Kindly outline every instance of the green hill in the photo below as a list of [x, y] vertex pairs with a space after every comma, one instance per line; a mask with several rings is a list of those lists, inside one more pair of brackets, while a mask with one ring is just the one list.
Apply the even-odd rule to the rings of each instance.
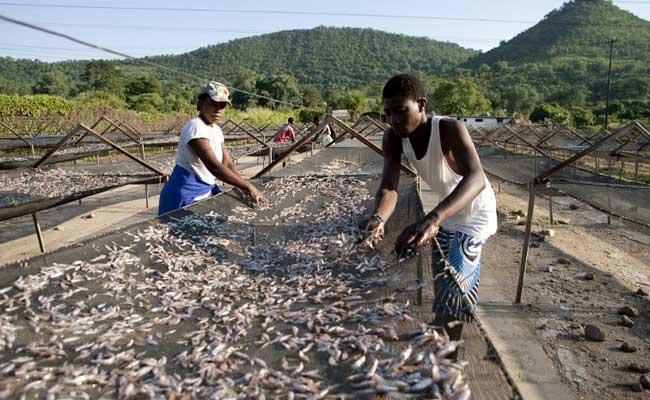
[[425, 38], [388, 33], [371, 29], [318, 27], [310, 30], [291, 30], [234, 40], [228, 43], [211, 46], [181, 55], [149, 58], [152, 61], [202, 74], [229, 79], [242, 67], [267, 75], [286, 74], [293, 76], [302, 84], [310, 84], [320, 87], [357, 87], [365, 83], [385, 79], [395, 73], [403, 71], [420, 71], [430, 74], [438, 74], [447, 72], [457, 65], [467, 60], [475, 52], [451, 43], [440, 42]]
[[612, 105], [609, 112], [623, 120], [632, 119], [650, 119], [650, 23], [617, 7], [607, 0], [573, 0], [554, 10], [537, 24], [496, 48], [472, 58], [462, 65], [462, 69], [470, 69], [470, 73], [484, 90], [495, 112], [527, 114], [542, 103], [556, 103], [570, 111], [576, 123], [588, 124], [604, 120], [604, 111], [607, 94], [610, 41], [614, 37], [611, 91]]
[[540, 22], [496, 48], [472, 58], [464, 66], [477, 67], [481, 64], [493, 65], [500, 61], [516, 65], [527, 63], [548, 62], [553, 59], [568, 57], [572, 58], [579, 57], [594, 58], [609, 57], [609, 40], [616, 37], [615, 48], [616, 59], [631, 59], [639, 61], [650, 61], [650, 22], [640, 18], [631, 13], [617, 7], [608, 0], [573, 0], [546, 15]]
[[[302, 84], [310, 84], [323, 89], [332, 87], [345, 88], [355, 88], [369, 82], [385, 80], [394, 73], [406, 71], [419, 71], [432, 75], [446, 73], [476, 53], [455, 44], [417, 37], [388, 33], [371, 29], [318, 27], [313, 29], [284, 31], [234, 40], [226, 43], [205, 47], [185, 54], [147, 57], [147, 60], [201, 76], [231, 81], [240, 69], [245, 68], [263, 75], [287, 74], [293, 76]], [[4, 88], [14, 86], [20, 94], [27, 94], [43, 74], [51, 70], [60, 70], [69, 78], [71, 86], [79, 86], [82, 73], [87, 61], [72, 61], [51, 64], [35, 61], [1, 58], [0, 63], [0, 91]], [[184, 83], [188, 81], [183, 75], [146, 66], [134, 61], [118, 62], [127, 77], [137, 75], [145, 71], [166, 82]]]

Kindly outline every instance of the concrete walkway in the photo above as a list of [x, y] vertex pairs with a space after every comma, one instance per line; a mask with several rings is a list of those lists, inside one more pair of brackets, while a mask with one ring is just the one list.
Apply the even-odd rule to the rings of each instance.
[[[499, 356], [510, 378], [524, 399], [533, 399], [566, 400], [575, 399], [569, 386], [563, 382], [559, 373], [539, 342], [534, 332], [534, 328], [527, 320], [524, 306], [514, 305], [500, 290], [498, 281], [491, 274], [491, 267], [484, 262], [482, 266], [480, 297], [480, 301], [477, 312], [481, 325]], [[420, 192], [425, 212], [429, 212], [439, 201], [426, 184], [422, 182]], [[498, 246], [487, 247], [486, 251], [499, 251]]]

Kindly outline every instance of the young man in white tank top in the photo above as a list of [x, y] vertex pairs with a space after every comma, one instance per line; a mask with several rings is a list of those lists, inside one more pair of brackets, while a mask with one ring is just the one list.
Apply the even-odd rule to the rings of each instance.
[[[435, 314], [434, 324], [445, 327], [452, 340], [461, 340], [462, 324], [447, 325], [451, 321], [468, 321], [478, 301], [481, 249], [487, 238], [497, 231], [495, 196], [483, 170], [471, 138], [463, 124], [455, 120], [442, 117], [428, 118], [425, 110], [426, 101], [423, 83], [413, 75], [403, 74], [391, 78], [386, 84], [383, 91], [384, 109], [391, 127], [384, 135], [383, 142], [384, 162], [383, 175], [374, 210], [364, 226], [371, 237], [378, 242], [383, 236], [384, 224], [392, 214], [397, 204], [401, 156], [403, 152], [415, 167], [422, 179], [440, 199], [438, 205], [421, 220], [405, 229], [399, 236], [395, 245], [396, 252], [401, 256], [432, 241], [435, 236], [443, 249], [444, 257], [433, 245], [433, 268], [435, 293], [433, 307]], [[445, 257], [455, 270], [455, 275], [471, 304], [467, 304], [455, 283], [442, 274]]]

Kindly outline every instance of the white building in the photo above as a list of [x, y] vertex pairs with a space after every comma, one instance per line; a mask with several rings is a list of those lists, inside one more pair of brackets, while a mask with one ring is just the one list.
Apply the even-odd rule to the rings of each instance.
[[339, 110], [332, 110], [331, 114], [332, 116], [344, 121], [348, 121], [351, 118], [349, 110], [345, 109], [341, 109]]
[[519, 120], [512, 117], [483, 116], [450, 116], [450, 118], [454, 118], [462, 122], [467, 126], [479, 127], [486, 128], [494, 128], [507, 125], [519, 125]]

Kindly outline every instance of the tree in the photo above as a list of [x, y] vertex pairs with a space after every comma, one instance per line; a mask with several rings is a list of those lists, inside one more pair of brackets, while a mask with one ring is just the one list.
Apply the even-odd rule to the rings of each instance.
[[109, 106], [116, 109], [125, 109], [127, 105], [122, 99], [111, 93], [102, 91], [89, 90], [82, 92], [74, 98], [76, 100], [80, 102], [89, 103], [100, 103], [104, 105]]
[[541, 100], [541, 97], [535, 88], [528, 84], [518, 85], [512, 86], [506, 90], [503, 96], [504, 105], [507, 111], [511, 114], [517, 112], [528, 115]]
[[621, 114], [625, 112], [625, 108], [623, 103], [619, 100], [615, 100], [610, 103], [609, 108], [609, 115], [612, 115], [610, 116]]
[[551, 122], [557, 124], [561, 124], [568, 125], [571, 119], [571, 115], [568, 110], [556, 103], [544, 103], [534, 109], [530, 115], [530, 121], [535, 123], [546, 122]]
[[[295, 104], [301, 102], [301, 95], [298, 83], [292, 76], [286, 75], [273, 75], [257, 81], [257, 90], [267, 94], [265, 96], [278, 100]], [[267, 99], [259, 99], [257, 103], [265, 106], [277, 107], [278, 103]]]
[[[243, 68], [239, 69], [235, 78], [233, 86], [241, 90], [251, 93], [256, 93], [257, 81], [262, 77], [254, 71]], [[244, 110], [250, 107], [253, 107], [258, 104], [257, 98], [248, 94], [238, 91], [233, 91], [231, 99], [234, 108]]]
[[192, 103], [189, 98], [183, 96], [176, 93], [168, 93], [164, 98], [164, 102], [162, 111], [167, 112], [181, 112], [191, 114], [196, 111], [195, 104]]
[[323, 100], [321, 96], [320, 90], [315, 87], [311, 85], [305, 85], [301, 87], [302, 100], [302, 104], [306, 107], [315, 107], [317, 108], [322, 107]]
[[0, 76], [0, 94], [11, 95], [19, 94], [19, 89], [15, 82], [12, 81], [3, 76]]
[[43, 75], [37, 82], [33, 89], [33, 94], [49, 94], [63, 97], [67, 96], [70, 90], [68, 78], [61, 72], [57, 70], [53, 70]]
[[358, 116], [366, 110], [367, 104], [367, 99], [365, 93], [361, 91], [357, 90], [352, 90], [354, 91], [349, 91], [343, 96], [342, 100], [342, 104], [344, 108], [352, 112], [353, 116]]
[[591, 95], [591, 91], [584, 85], [580, 84], [575, 84], [573, 85], [563, 85], [548, 98], [548, 100], [558, 103], [565, 107], [580, 106], [587, 104], [588, 100]]
[[488, 112], [491, 108], [490, 101], [483, 96], [478, 87], [474, 82], [466, 78], [459, 78], [452, 81], [443, 81], [438, 87], [433, 95], [433, 107], [437, 113], [449, 115], [476, 115]]
[[103, 60], [92, 61], [87, 64], [86, 65], [82, 78], [85, 82], [87, 89], [96, 90], [104, 91], [119, 95], [123, 91], [124, 79], [122, 71], [117, 67], [115, 63]]
[[576, 127], [588, 126], [592, 126], [595, 121], [595, 117], [593, 113], [589, 110], [582, 107], [575, 106], [570, 109], [572, 117]]
[[164, 109], [165, 105], [165, 101], [159, 94], [155, 93], [145, 93], [140, 95], [134, 96], [129, 97], [129, 107], [136, 111], [153, 113], [158, 112]]
[[132, 96], [137, 96], [142, 94], [151, 93], [162, 95], [163, 93], [162, 85], [159, 80], [148, 75], [143, 75], [131, 81], [126, 85], [125, 90], [125, 94], [127, 97]]

